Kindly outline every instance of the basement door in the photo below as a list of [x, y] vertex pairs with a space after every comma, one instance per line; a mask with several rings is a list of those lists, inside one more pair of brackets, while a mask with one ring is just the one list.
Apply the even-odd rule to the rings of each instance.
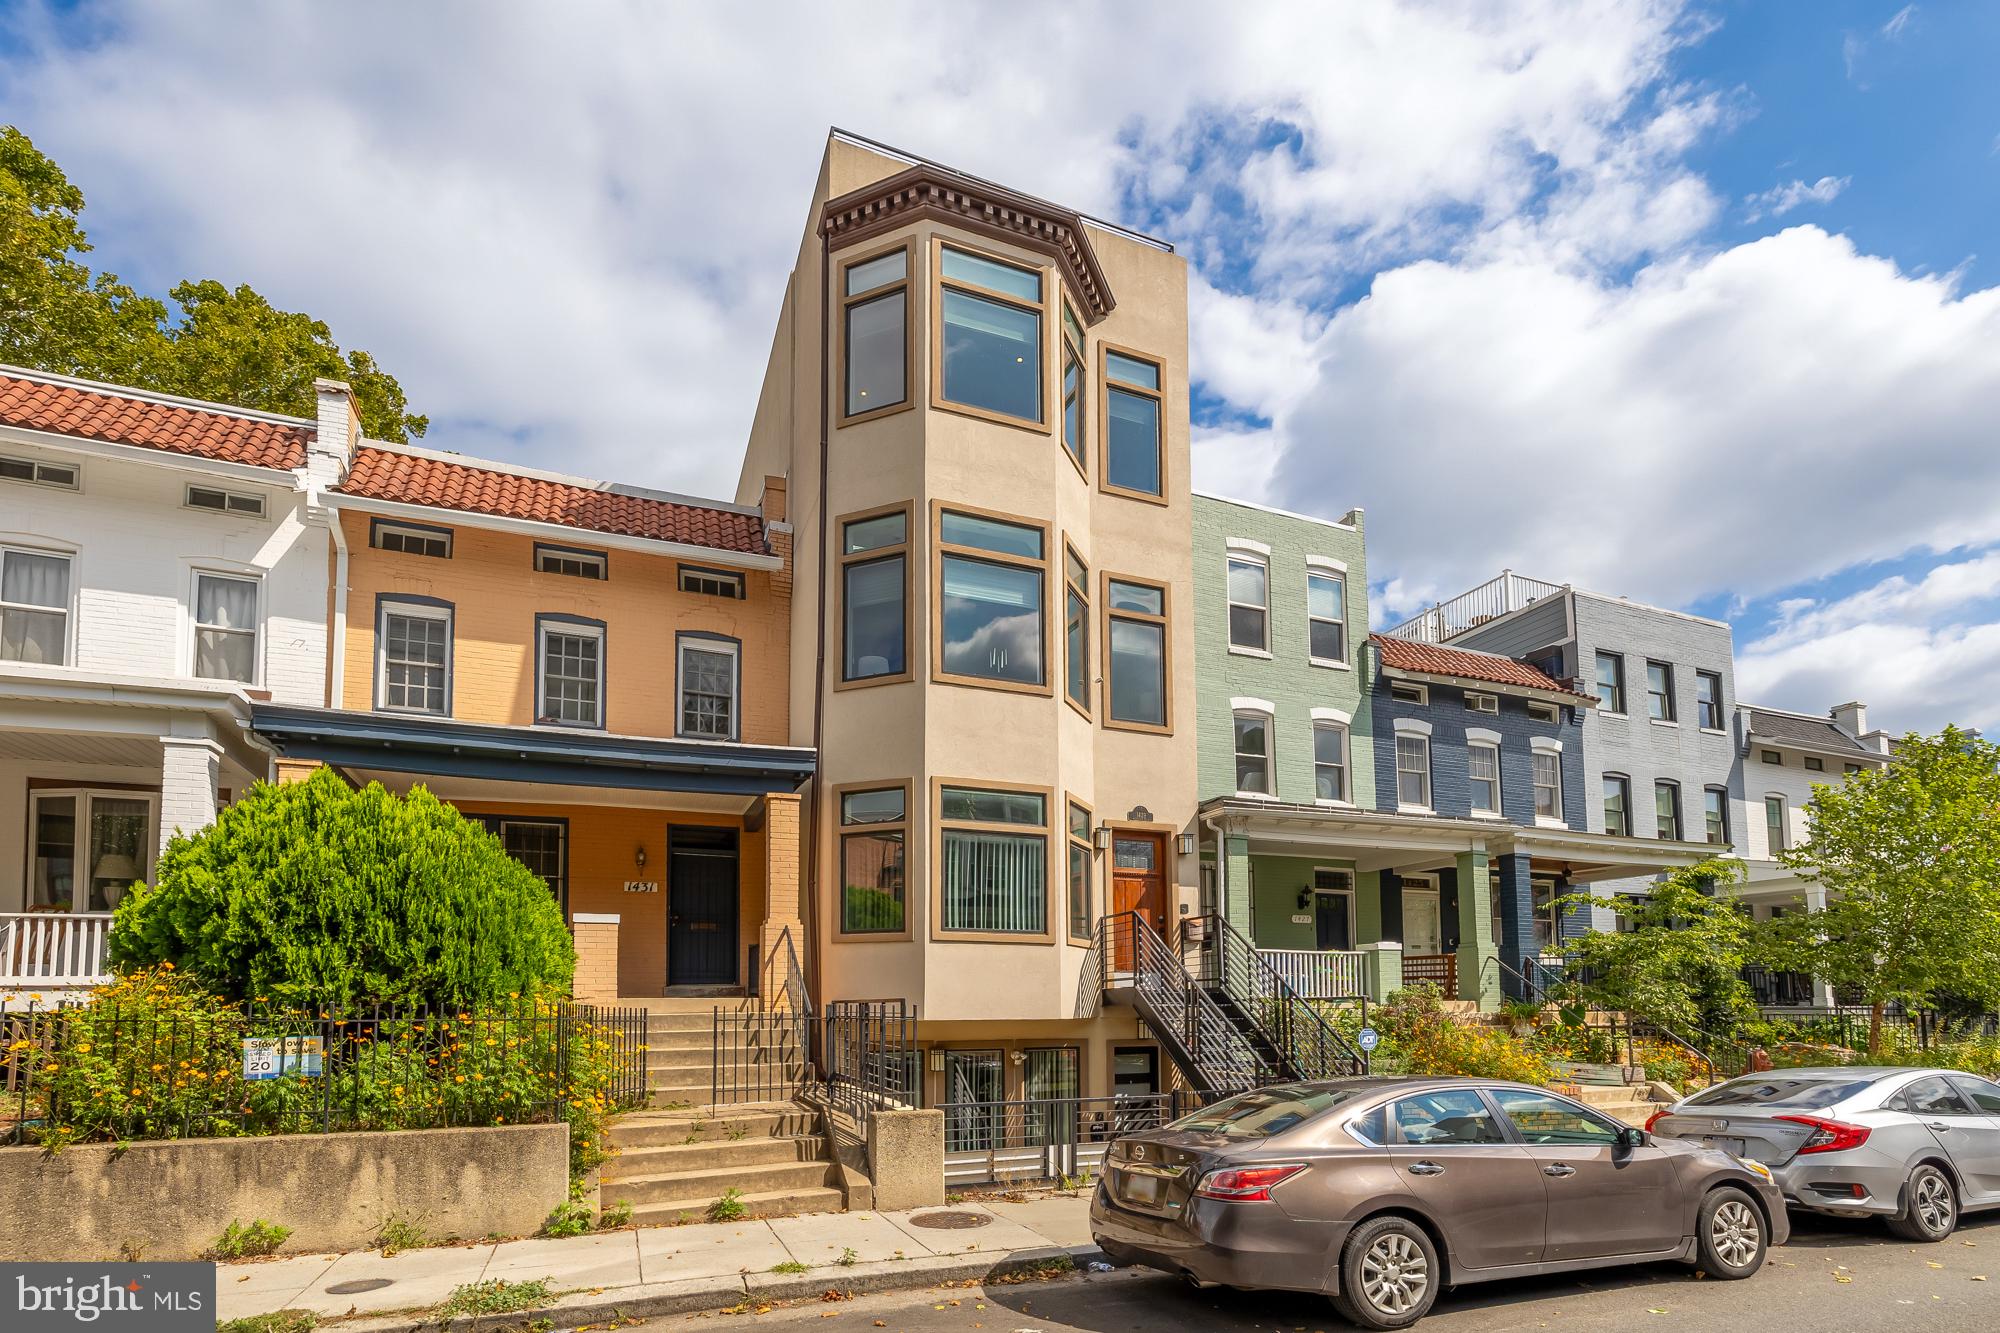
[[739, 912], [738, 837], [736, 829], [695, 826], [673, 826], [668, 831], [669, 858], [668, 985], [729, 985], [737, 983], [737, 945]]

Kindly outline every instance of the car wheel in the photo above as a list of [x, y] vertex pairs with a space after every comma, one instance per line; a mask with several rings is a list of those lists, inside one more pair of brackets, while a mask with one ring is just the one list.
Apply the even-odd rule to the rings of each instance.
[[1385, 1215], [1364, 1223], [1351, 1235], [1340, 1257], [1339, 1292], [1332, 1299], [1337, 1311], [1350, 1322], [1364, 1328], [1382, 1330], [1406, 1329], [1431, 1310], [1443, 1278], [1435, 1245], [1421, 1227], [1406, 1218]]
[[1954, 1232], [1958, 1216], [1958, 1199], [1950, 1178], [1934, 1164], [1922, 1163], [1913, 1171], [1905, 1190], [1906, 1210], [1902, 1217], [1888, 1219], [1888, 1226], [1895, 1235], [1914, 1241], [1928, 1243], [1940, 1242]]
[[1750, 1196], [1732, 1187], [1713, 1190], [1703, 1202], [1698, 1221], [1696, 1268], [1706, 1276], [1735, 1281], [1752, 1276], [1762, 1267], [1769, 1239], [1763, 1216]]

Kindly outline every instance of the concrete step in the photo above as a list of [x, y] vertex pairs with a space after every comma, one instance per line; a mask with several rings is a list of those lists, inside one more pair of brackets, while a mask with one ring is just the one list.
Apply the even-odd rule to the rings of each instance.
[[[841, 1191], [829, 1186], [743, 1195], [738, 1201], [745, 1208], [744, 1216], [757, 1218], [843, 1211], [845, 1202]], [[669, 1226], [707, 1221], [707, 1208], [714, 1199], [689, 1202], [635, 1205], [631, 1219], [637, 1226]], [[607, 1190], [606, 1203], [618, 1202]]]
[[709, 1140], [665, 1145], [623, 1148], [602, 1167], [602, 1179], [610, 1181], [722, 1168], [739, 1169], [794, 1165], [803, 1162], [825, 1162], [825, 1140], [815, 1135], [784, 1138], [771, 1137]]
[[824, 1161], [795, 1161], [787, 1163], [689, 1170], [626, 1176], [605, 1185], [605, 1196], [615, 1202], [629, 1201], [636, 1205], [672, 1204], [687, 1207], [703, 1206], [732, 1188], [746, 1195], [766, 1193], [783, 1193], [826, 1186], [829, 1166]]
[[677, 1145], [690, 1142], [730, 1141], [733, 1134], [740, 1139], [779, 1138], [816, 1134], [818, 1122], [815, 1112], [787, 1103], [666, 1111], [643, 1111], [620, 1116], [611, 1122], [608, 1133], [611, 1144], [621, 1149]]
[[1629, 1101], [1644, 1102], [1649, 1100], [1643, 1086], [1617, 1085], [1570, 1084], [1575, 1089], [1570, 1095], [1576, 1100], [1592, 1106], [1619, 1104]]

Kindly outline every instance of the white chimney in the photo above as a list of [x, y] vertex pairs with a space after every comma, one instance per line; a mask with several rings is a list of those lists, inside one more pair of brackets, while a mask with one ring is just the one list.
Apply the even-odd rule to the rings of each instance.
[[313, 485], [325, 489], [337, 486], [351, 463], [360, 434], [360, 424], [351, 386], [345, 382], [328, 379], [315, 379], [314, 386], [317, 398], [317, 434], [308, 451], [308, 471]]
[[1835, 726], [1851, 737], [1858, 738], [1867, 731], [1866, 708], [1865, 703], [1854, 701], [1838, 705], [1830, 710], [1830, 716]]

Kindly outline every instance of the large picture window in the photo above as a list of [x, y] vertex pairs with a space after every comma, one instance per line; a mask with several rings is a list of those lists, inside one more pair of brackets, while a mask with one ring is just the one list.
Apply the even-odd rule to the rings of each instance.
[[940, 508], [937, 533], [938, 567], [936, 672], [941, 679], [1040, 691], [1046, 685], [1044, 603], [1046, 530], [1038, 526]]
[[899, 508], [892, 511], [849, 519], [841, 523], [841, 584], [843, 644], [842, 681], [848, 683], [908, 679], [908, 509]]
[[840, 797], [841, 932], [845, 934], [901, 933], [906, 927], [906, 837], [907, 829], [906, 788], [896, 787], [844, 791]]
[[156, 845], [155, 795], [113, 790], [39, 789], [29, 792], [29, 825], [30, 853], [28, 905], [37, 910], [107, 912], [115, 909], [134, 883], [148, 879], [151, 849]]
[[378, 627], [378, 707], [388, 710], [448, 715], [450, 707], [450, 680], [453, 612], [449, 606], [408, 602], [383, 602]]
[[538, 723], [599, 729], [604, 725], [605, 663], [603, 626], [591, 623], [554, 617], [538, 620]]
[[1063, 393], [1063, 438], [1065, 447], [1078, 470], [1087, 476], [1085, 429], [1086, 413], [1085, 341], [1082, 326], [1066, 300], [1062, 305], [1063, 351], [1062, 389]]
[[257, 674], [258, 618], [257, 610], [259, 587], [257, 579], [198, 572], [195, 577], [194, 650], [194, 675], [206, 679], [224, 679], [253, 684]]
[[1073, 549], [1065, 544], [1065, 697], [1087, 716], [1091, 709], [1090, 608], [1087, 567]]
[[1345, 614], [1345, 576], [1326, 570], [1315, 569], [1308, 572], [1308, 610], [1309, 656], [1313, 662], [1345, 663], [1347, 658]]
[[1042, 361], [1043, 277], [1040, 271], [995, 260], [948, 245], [939, 245], [938, 394], [942, 404], [971, 410], [978, 414], [1040, 427], [1044, 424]]
[[850, 263], [842, 269], [841, 330], [843, 350], [842, 425], [908, 405], [908, 289], [910, 257], [907, 245]]
[[739, 649], [732, 640], [685, 636], [678, 643], [679, 687], [679, 735], [705, 739], [736, 740], [740, 721], [738, 703]]
[[0, 551], [0, 659], [40, 665], [66, 665], [72, 561], [65, 555], [9, 548]]
[[1165, 587], [1107, 576], [1106, 587], [1107, 725], [1163, 730], [1169, 727], [1167, 594]]
[[1157, 362], [1106, 348], [1103, 355], [1104, 446], [1102, 481], [1104, 489], [1148, 499], [1164, 497], [1163, 401], [1161, 367]]
[[940, 927], [945, 932], [1033, 935], [1048, 933], [1046, 880], [1048, 855], [1047, 797], [1043, 793], [946, 785], [939, 790]]

